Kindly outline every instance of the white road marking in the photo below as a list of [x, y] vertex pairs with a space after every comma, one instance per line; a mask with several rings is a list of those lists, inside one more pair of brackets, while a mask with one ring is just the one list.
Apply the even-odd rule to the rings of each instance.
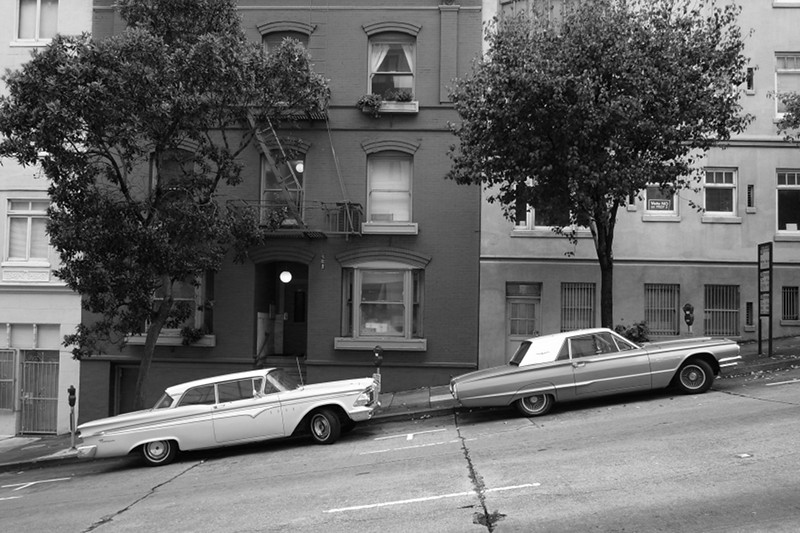
[[377, 441], [398, 438], [405, 438], [409, 441], [413, 440], [414, 436], [429, 433], [433, 433], [442, 431], [446, 431], [446, 428], [441, 428], [439, 429], [431, 430], [411, 433], [387, 436], [382, 437], [378, 437], [373, 440]]
[[792, 379], [794, 380], [779, 382], [771, 383], [767, 383], [766, 386], [773, 386], [789, 384], [800, 383], [800, 379]]
[[22, 498], [22, 496], [15, 496], [11, 497], [4, 497], [0, 498], [0, 501], [3, 501], [17, 499]]
[[12, 490], [15, 491], [20, 490], [38, 484], [69, 480], [72, 478], [67, 477], [65, 478], [58, 478], [45, 480], [35, 481], [24, 483], [4, 485], [0, 488], [6, 488], [17, 487]]
[[[442, 441], [438, 442], [415, 445], [400, 447], [377, 450], [371, 451], [362, 452], [358, 455], [365, 455], [383, 453], [429, 447], [447, 444], [460, 443], [462, 439], [455, 439], [450, 441]], [[464, 439], [467, 441], [472, 441], [477, 439], [471, 438], [473, 439]]]
[[[475, 491], [468, 491], [466, 492], [454, 493], [432, 496], [393, 501], [348, 507], [332, 509], [324, 511], [326, 513], [337, 513], [349, 511], [361, 510], [378, 508], [390, 506], [424, 502], [450, 498], [469, 496], [474, 495]], [[488, 489], [483, 492], [488, 493], [515, 490], [540, 486], [540, 483], [529, 483], [526, 484]]]

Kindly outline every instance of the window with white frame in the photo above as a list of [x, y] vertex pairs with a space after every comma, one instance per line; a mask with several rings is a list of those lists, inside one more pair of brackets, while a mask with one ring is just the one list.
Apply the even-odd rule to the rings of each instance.
[[595, 313], [596, 287], [594, 283], [576, 282], [563, 282], [561, 285], [561, 331], [570, 331], [580, 329], [595, 327]]
[[392, 151], [386, 151], [368, 155], [368, 181], [367, 218], [368, 222], [391, 223], [409, 223], [412, 219], [412, 187], [413, 157], [409, 154]]
[[776, 53], [775, 88], [776, 116], [781, 117], [786, 111], [786, 106], [781, 98], [781, 94], [796, 92], [800, 92], [800, 52]]
[[288, 208], [288, 217], [283, 223], [284, 227], [298, 224], [294, 217], [303, 217], [304, 188], [305, 154], [300, 153], [287, 153], [285, 158], [280, 150], [273, 150], [271, 155], [276, 167], [270, 166], [265, 155], [261, 155], [261, 206], [263, 210], [262, 216], [268, 216], [269, 211], [281, 208]]
[[677, 215], [678, 212], [675, 192], [667, 188], [663, 188], [658, 185], [648, 185], [645, 189], [645, 206], [644, 204], [645, 213], [652, 215]]
[[52, 39], [57, 32], [58, 4], [58, 0], [18, 0], [17, 34], [17, 40], [22, 41], [43, 41]]
[[48, 200], [32, 199], [9, 199], [8, 204], [8, 237], [7, 241], [6, 260], [18, 262], [47, 262], [49, 247], [46, 232]]
[[680, 288], [679, 284], [644, 284], [644, 319], [651, 334], [656, 335], [678, 335], [680, 331], [680, 317], [679, 308]]
[[[518, 199], [515, 204], [515, 225], [517, 229], [527, 229], [531, 230], [539, 228], [544, 229], [549, 229], [555, 227], [568, 227], [572, 225], [570, 217], [570, 212], [562, 209], [552, 208], [545, 202], [534, 202], [529, 204], [523, 199]], [[532, 181], [530, 178], [527, 182], [528, 186], [532, 185]]]
[[777, 230], [780, 232], [798, 232], [800, 229], [800, 169], [794, 169], [790, 170], [777, 170]]
[[369, 92], [382, 96], [384, 100], [397, 101], [410, 101], [414, 99], [415, 85], [416, 41], [415, 37], [401, 32], [385, 32], [374, 35], [369, 38]]
[[423, 338], [422, 316], [424, 277], [424, 270], [399, 264], [366, 265], [343, 269], [343, 306], [342, 336], [347, 338], [374, 341], [383, 338], [408, 339]]
[[507, 282], [506, 287], [507, 326], [509, 338], [522, 339], [539, 335], [542, 283], [534, 283]]
[[717, 215], [734, 215], [736, 203], [736, 189], [737, 173], [736, 169], [706, 169], [704, 183], [704, 206], [706, 214]]

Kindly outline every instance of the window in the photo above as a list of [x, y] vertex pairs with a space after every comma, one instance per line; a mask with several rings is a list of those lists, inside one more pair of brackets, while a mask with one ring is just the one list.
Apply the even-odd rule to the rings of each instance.
[[778, 170], [777, 175], [777, 231], [797, 232], [800, 227], [800, 170]]
[[707, 169], [705, 173], [704, 189], [705, 201], [705, 210], [707, 214], [728, 215], [735, 215], [736, 187], [736, 170], [732, 169]]
[[532, 337], [538, 335], [538, 318], [541, 305], [541, 283], [506, 283], [506, 292], [508, 332], [510, 337]]
[[785, 93], [796, 92], [800, 92], [800, 53], [795, 52], [793, 53], [780, 53], [776, 54], [776, 63], [775, 88], [776, 96], [775, 100], [776, 104], [776, 115], [780, 117], [786, 112], [786, 107], [780, 96]]
[[371, 348], [378, 344], [384, 344], [397, 341], [399, 346], [406, 346], [411, 349], [424, 348], [424, 343], [417, 348], [413, 348], [414, 342], [405, 342], [423, 338], [423, 298], [424, 270], [382, 261], [381, 264], [368, 264], [362, 267], [344, 268], [343, 273], [343, 286], [342, 335], [345, 339], [337, 339], [339, 348], [355, 346], [347, 341], [366, 341], [365, 347]]
[[388, 223], [410, 223], [412, 219], [411, 204], [411, 191], [413, 164], [413, 159], [411, 155], [399, 152], [387, 152], [368, 155], [368, 192], [367, 209], [369, 222]]
[[269, 212], [279, 208], [287, 208], [289, 218], [283, 222], [283, 226], [297, 225], [298, 222], [295, 217], [303, 218], [305, 156], [301, 153], [290, 153], [284, 158], [280, 151], [273, 151], [272, 157], [276, 164], [272, 167], [265, 156], [261, 156], [262, 181], [261, 204], [264, 210], [261, 216], [268, 216]]
[[750, 95], [755, 94], [754, 79], [754, 67], [748, 67], [746, 70], [746, 79], [745, 86], [746, 94]]
[[13, 199], [8, 202], [8, 246], [5, 258], [9, 261], [47, 261], [49, 248], [46, 232], [48, 200], [27, 200]]
[[261, 392], [262, 378], [250, 378], [221, 383], [217, 385], [217, 391], [220, 403], [235, 401], [245, 399], [251, 399]]
[[[168, 321], [162, 331], [162, 335], [179, 335], [182, 328], [187, 327], [200, 329], [209, 334], [212, 330], [211, 312], [213, 299], [213, 273], [208, 273], [195, 282], [189, 281], [176, 282], [173, 287], [174, 307], [182, 320], [171, 323]], [[156, 290], [154, 301], [154, 309], [163, 300], [165, 293], [163, 288]]]
[[746, 302], [745, 311], [745, 326], [749, 327], [753, 327], [755, 325], [754, 318], [754, 302]]
[[704, 285], [704, 331], [706, 335], [723, 336], [739, 336], [739, 303], [740, 293], [738, 285]]
[[781, 320], [786, 321], [800, 321], [800, 289], [796, 286], [784, 286], [782, 289], [782, 311]]
[[675, 193], [658, 185], [648, 185], [645, 190], [645, 213], [659, 215], [678, 215], [677, 206]]
[[595, 283], [568, 283], [561, 283], [561, 331], [570, 331], [579, 329], [595, 327]]
[[[554, 227], [564, 228], [572, 225], [569, 211], [548, 205], [547, 202], [535, 202], [531, 204], [526, 203], [523, 199], [518, 199], [515, 204], [515, 225], [517, 229], [529, 230], [538, 229], [536, 228], [549, 230]], [[529, 187], [533, 183], [531, 179], [527, 179], [527, 184]]]
[[18, 0], [17, 39], [23, 41], [35, 41], [48, 40], [53, 38], [57, 32], [58, 4], [58, 0]]
[[10, 410], [14, 408], [14, 370], [15, 352], [12, 350], [0, 350], [0, 410]]
[[309, 38], [308, 34], [296, 31], [276, 31], [267, 34], [262, 37], [262, 44], [265, 52], [269, 53], [273, 51], [281, 45], [286, 38], [298, 41], [304, 48], [308, 49]]
[[679, 284], [644, 284], [644, 319], [651, 334], [656, 335], [678, 335], [680, 331], [680, 317], [679, 308], [680, 288]]
[[212, 405], [216, 403], [214, 385], [204, 385], [187, 390], [180, 400], [178, 406], [195, 405]]
[[416, 40], [413, 36], [398, 32], [386, 32], [369, 37], [369, 93], [381, 95], [385, 100], [396, 101], [410, 101], [414, 99], [415, 84]]

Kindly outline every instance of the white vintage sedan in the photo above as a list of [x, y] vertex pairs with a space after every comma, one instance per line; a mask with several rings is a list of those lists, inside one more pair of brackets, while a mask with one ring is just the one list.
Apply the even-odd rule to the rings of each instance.
[[546, 414], [555, 402], [584, 399], [619, 393], [664, 388], [674, 384], [683, 393], [696, 394], [709, 390], [716, 375], [724, 369], [736, 366], [741, 359], [738, 344], [728, 339], [707, 337], [682, 339], [638, 345], [608, 329], [596, 328], [540, 336], [523, 341], [507, 365], [471, 372], [451, 379], [450, 390], [457, 401], [468, 407], [514, 406], [526, 417]]
[[299, 384], [281, 369], [271, 368], [224, 375], [185, 383], [169, 387], [153, 408], [83, 423], [77, 429], [81, 444], [78, 448], [78, 457], [93, 458], [121, 456], [138, 451], [146, 464], [156, 466], [170, 463], [178, 452], [231, 445], [308, 433], [316, 443], [330, 444], [336, 441], [342, 432], [351, 429], [356, 422], [368, 420], [379, 405], [380, 374], [365, 378], [306, 385]]

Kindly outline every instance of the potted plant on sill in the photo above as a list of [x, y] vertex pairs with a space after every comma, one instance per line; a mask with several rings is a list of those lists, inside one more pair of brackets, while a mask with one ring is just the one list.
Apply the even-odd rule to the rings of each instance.
[[360, 109], [362, 112], [370, 114], [372, 117], [376, 118], [380, 116], [380, 112], [383, 102], [383, 98], [377, 94], [364, 94], [356, 103], [356, 107]]

